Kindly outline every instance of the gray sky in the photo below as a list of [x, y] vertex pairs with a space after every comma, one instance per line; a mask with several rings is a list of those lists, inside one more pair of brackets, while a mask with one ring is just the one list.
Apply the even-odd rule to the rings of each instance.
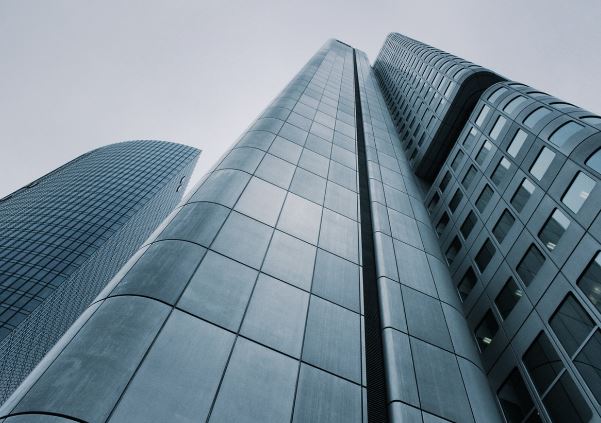
[[373, 61], [387, 34], [395, 30], [547, 92], [597, 113], [601, 113], [601, 29], [601, 0], [452, 0], [425, 1], [355, 0], [253, 1], [131, 0], [124, 1], [0, 0], [0, 198], [88, 150], [117, 141], [133, 139], [160, 139], [192, 145], [204, 150], [193, 178], [199, 179], [326, 40], [336, 37], [366, 52]]

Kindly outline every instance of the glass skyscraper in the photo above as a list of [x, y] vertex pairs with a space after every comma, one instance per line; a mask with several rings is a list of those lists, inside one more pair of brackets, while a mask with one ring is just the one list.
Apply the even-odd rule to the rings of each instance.
[[364, 53], [335, 39], [323, 46], [173, 213], [119, 272], [0, 410], [6, 423], [35, 422], [424, 422], [600, 422], [601, 226], [601, 118], [476, 65], [399, 34], [390, 34], [372, 67]]
[[4, 401], [87, 307], [93, 299], [175, 206], [180, 199], [199, 152], [191, 147], [159, 141], [134, 141], [114, 144], [94, 150], [77, 158], [0, 200], [0, 337], [0, 399]]

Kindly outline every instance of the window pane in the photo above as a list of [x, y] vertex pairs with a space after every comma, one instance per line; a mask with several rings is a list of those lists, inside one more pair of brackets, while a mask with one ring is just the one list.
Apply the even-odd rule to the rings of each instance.
[[516, 270], [518, 274], [527, 287], [534, 279], [545, 261], [544, 255], [532, 244], [518, 265]]
[[586, 164], [588, 166], [592, 169], [599, 173], [601, 173], [601, 149], [599, 149], [592, 155], [587, 159]]
[[589, 422], [592, 416], [590, 409], [582, 397], [578, 389], [566, 371], [548, 393], [543, 400], [543, 402], [553, 422], [567, 422], [572, 423]]
[[514, 280], [514, 279], [510, 277], [495, 299], [495, 304], [497, 308], [503, 319], [506, 319], [515, 306], [519, 300], [523, 296], [523, 292], [521, 289]]
[[496, 121], [494, 126], [490, 132], [490, 137], [494, 140], [496, 140], [503, 128], [506, 122], [506, 120], [503, 116], [499, 116]]
[[446, 252], [446, 256], [447, 262], [451, 265], [455, 259], [462, 246], [461, 242], [457, 236], [455, 236], [455, 237], [449, 246], [449, 247]]
[[587, 116], [585, 117], [581, 117], [580, 119], [585, 122], [592, 125], [597, 125], [601, 124], [601, 117], [593, 116]]
[[488, 310], [481, 321], [476, 328], [474, 332], [477, 342], [479, 348], [482, 353], [491, 343], [499, 327], [497, 322], [493, 315], [491, 310]]
[[539, 108], [535, 110], [528, 115], [524, 121], [524, 124], [529, 127], [532, 128], [542, 119], [550, 113], [550, 110], [547, 109], [543, 107], [539, 107]]
[[490, 110], [490, 108], [486, 105], [484, 105], [478, 116], [476, 120], [476, 125], [481, 126], [484, 121], [486, 118]]
[[476, 138], [478, 134], [478, 132], [473, 126], [465, 138], [463, 142], [463, 145], [467, 148], [471, 147]]
[[436, 231], [439, 237], [442, 234], [449, 222], [449, 217], [447, 213], [445, 212], [444, 211], [436, 226]]
[[517, 368], [514, 368], [507, 379], [497, 392], [497, 396], [506, 419], [509, 423], [517, 422], [521, 422], [534, 407], [531, 397], [521, 376]]
[[562, 202], [576, 214], [582, 206], [595, 186], [595, 181], [583, 173], [579, 172], [562, 198]]
[[480, 272], [484, 272], [486, 268], [490, 262], [496, 252], [496, 248], [490, 239], [487, 239], [476, 256], [475, 259], [476, 264]]
[[512, 141], [507, 150], [507, 151], [512, 157], [516, 157], [519, 153], [527, 137], [527, 133], [519, 128]]
[[504, 111], [509, 114], [513, 113], [519, 106], [526, 102], [526, 98], [522, 96], [517, 96], [506, 105], [503, 110]]
[[539, 233], [539, 238], [545, 245], [549, 251], [553, 251], [561, 237], [568, 227], [571, 221], [559, 210], [555, 209]]
[[460, 281], [457, 287], [459, 295], [463, 302], [469, 295], [477, 282], [477, 278], [471, 266], [466, 272], [463, 277]]
[[475, 159], [476, 162], [480, 165], [482, 165], [492, 148], [492, 143], [490, 143], [487, 139], [483, 144], [478, 153]]
[[577, 283], [579, 287], [584, 293], [595, 307], [601, 312], [601, 253], [597, 253], [596, 257], [591, 261], [579, 279]]
[[441, 181], [439, 187], [440, 191], [444, 193], [444, 190], [445, 192], [447, 186], [451, 179], [451, 176], [449, 172], [446, 172]]
[[555, 156], [555, 153], [547, 147], [544, 147], [539, 154], [537, 158], [531, 167], [530, 172], [536, 179], [541, 180], [546, 172]]
[[507, 89], [503, 87], [502, 87], [498, 89], [491, 94], [488, 99], [491, 103], [493, 103], [502, 95], [507, 91]]
[[516, 191], [514, 195], [511, 200], [511, 203], [518, 212], [521, 212], [533, 193], [535, 189], [535, 185], [528, 180], [529, 179], [524, 179]]
[[577, 122], [569, 121], [561, 126], [549, 137], [549, 141], [558, 146], [563, 146], [568, 140], [572, 136], [585, 127], [576, 123]]
[[431, 213], [438, 204], [440, 199], [440, 198], [439, 194], [435, 192], [433, 196], [428, 205], [428, 211]]
[[568, 354], [572, 356], [591, 332], [594, 328], [593, 321], [584, 309], [578, 302], [572, 294], [568, 294], [550, 319], [549, 323], [555, 334]]
[[543, 331], [540, 333], [525, 353], [523, 357], [523, 361], [539, 393], [543, 394], [563, 368], [563, 364], [548, 338]]
[[597, 330], [574, 360], [574, 363], [577, 368], [598, 402], [601, 403], [601, 333]]
[[459, 150], [455, 156], [451, 164], [451, 168], [456, 171], [458, 167], [462, 160], [463, 160], [464, 154], [462, 150]]
[[464, 177], [462, 181], [462, 185], [467, 189], [469, 188], [475, 177], [477, 173], [477, 172], [476, 168], [472, 165]]
[[479, 196], [476, 202], [476, 206], [478, 210], [482, 213], [488, 204], [491, 198], [492, 198], [493, 192], [489, 185], [486, 185]]
[[515, 219], [511, 213], [506, 209], [502, 214], [498, 221], [493, 229], [493, 234], [499, 243], [503, 242], [504, 239], [515, 221]]
[[460, 228], [460, 231], [464, 238], [467, 239], [477, 221], [477, 217], [473, 211], [470, 211]]
[[462, 192], [458, 189], [455, 193], [450, 202], [449, 205], [451, 212], [454, 212], [457, 208], [463, 197], [463, 196]]
[[491, 180], [498, 186], [505, 178], [511, 166], [511, 163], [504, 156], [498, 164], [491, 176]]

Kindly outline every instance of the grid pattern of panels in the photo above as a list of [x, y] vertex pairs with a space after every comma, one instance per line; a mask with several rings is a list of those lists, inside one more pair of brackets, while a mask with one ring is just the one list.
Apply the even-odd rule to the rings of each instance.
[[457, 297], [453, 292], [452, 283], [421, 195], [372, 70], [365, 55], [361, 55], [359, 70], [361, 80], [363, 117], [368, 149], [371, 207], [374, 226], [375, 249], [382, 315], [383, 339], [388, 380], [389, 412], [392, 422], [429, 421], [493, 422], [501, 420], [474, 344], [471, 339]]
[[[596, 342], [593, 328], [600, 323], [599, 302], [601, 287], [598, 272], [598, 253], [601, 248], [601, 170], [595, 158], [601, 145], [601, 119], [583, 110], [521, 84], [507, 82], [494, 85], [483, 95], [428, 195], [426, 201], [473, 336], [478, 344], [483, 362], [507, 417], [517, 421], [528, 418], [541, 418], [553, 421], [585, 421], [601, 411], [596, 392], [600, 380], [578, 367], [577, 353], [562, 346], [562, 332], [553, 328], [551, 322], [567, 297], [582, 309], [582, 313], [570, 313], [574, 319], [563, 319], [563, 329], [574, 333], [590, 319], [591, 324], [586, 333], [592, 338], [588, 345], [583, 338], [577, 341], [578, 349], [585, 348], [590, 356]], [[537, 391], [537, 375], [526, 364], [543, 358], [556, 357], [554, 367], [539, 369], [552, 381]], [[510, 392], [518, 392], [523, 386], [522, 398], [532, 395], [533, 399], [517, 405], [510, 400]], [[581, 416], [570, 415], [574, 409], [567, 406], [559, 409], [552, 404], [557, 401], [576, 404]], [[586, 366], [599, 367], [599, 356]]]
[[[233, 147], [159, 233], [103, 292], [86, 317], [73, 330], [77, 335], [47, 359], [51, 363], [40, 377], [4, 407], [4, 414], [37, 411], [56, 413], [88, 421], [170, 421], [176, 414], [180, 421], [328, 421], [364, 422], [365, 383], [359, 221], [352, 48], [332, 40], [323, 47]], [[76, 375], [64, 370], [74, 358], [81, 361]], [[103, 350], [103, 361], [92, 359], [98, 349]], [[102, 329], [102, 345], [95, 340]]]

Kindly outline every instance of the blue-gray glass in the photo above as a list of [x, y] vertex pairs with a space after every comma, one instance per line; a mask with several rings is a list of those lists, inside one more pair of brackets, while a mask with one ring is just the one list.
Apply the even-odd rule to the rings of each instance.
[[460, 228], [461, 233], [463, 237], [467, 239], [471, 232], [477, 221], [477, 218], [474, 212], [470, 210], [469, 214], [466, 217]]
[[555, 209], [542, 228], [538, 235], [540, 239], [549, 251], [553, 251], [557, 245], [562, 236], [568, 228], [570, 221], [559, 209]]
[[481, 212], [483, 212], [487, 206], [491, 198], [492, 198], [493, 192], [489, 185], [487, 184], [482, 191], [476, 201], [476, 208]]
[[585, 423], [591, 421], [592, 414], [590, 409], [578, 388], [572, 380], [568, 372], [564, 372], [557, 383], [552, 387], [543, 400], [546, 409], [550, 417], [553, 422], [564, 422]]
[[575, 213], [579, 211], [589, 196], [596, 184], [596, 182], [586, 174], [579, 172], [572, 182], [562, 198], [562, 202], [571, 210]]
[[601, 332], [597, 330], [574, 359], [574, 363], [576, 367], [597, 401], [597, 402], [601, 402], [601, 370], [599, 367], [599, 362], [601, 355]]
[[495, 335], [498, 330], [499, 326], [491, 310], [489, 309], [484, 316], [478, 325], [475, 329], [474, 334], [479, 348], [482, 353], [492, 342]]
[[505, 284], [495, 299], [495, 304], [502, 318], [506, 319], [516, 305], [519, 300], [524, 296], [524, 291], [520, 288], [512, 277], [510, 277]]
[[548, 148], [544, 147], [539, 154], [537, 158], [530, 169], [530, 173], [538, 180], [542, 180], [547, 170], [551, 164], [556, 154]]
[[573, 121], [569, 121], [561, 126], [549, 137], [549, 141], [559, 146], [563, 146], [569, 139], [572, 136], [584, 128], [584, 126], [577, 123]]
[[563, 364], [553, 346], [544, 332], [541, 332], [536, 338], [524, 354], [523, 361], [540, 395], [542, 395], [563, 368]]
[[475, 262], [477, 266], [481, 273], [484, 272], [496, 252], [496, 248], [490, 239], [487, 239], [475, 257]]
[[518, 274], [526, 286], [530, 285], [536, 276], [546, 260], [544, 255], [533, 245], [531, 245], [526, 252], [519, 263], [516, 269]]
[[493, 229], [493, 234], [499, 243], [503, 242], [507, 234], [511, 228], [515, 221], [515, 219], [511, 213], [507, 210], [504, 211], [495, 225]]
[[587, 159], [586, 164], [588, 166], [592, 169], [601, 174], [601, 149], [599, 149]]
[[594, 323], [588, 314], [571, 293], [563, 301], [549, 321], [550, 326], [563, 347], [570, 356], [574, 354], [595, 327]]
[[580, 277], [577, 282], [578, 286], [584, 293], [592, 304], [601, 312], [601, 253], [597, 253]]
[[536, 187], [528, 179], [524, 179], [512, 197], [511, 203], [518, 212], [521, 212], [527, 203], [534, 191]]
[[534, 407], [534, 405], [523, 379], [516, 367], [509, 375], [497, 392], [497, 396], [506, 419], [509, 422], [521, 422]]
[[470, 266], [461, 279], [457, 287], [458, 292], [460, 297], [462, 301], [467, 298], [477, 282], [477, 278], [472, 268]]

